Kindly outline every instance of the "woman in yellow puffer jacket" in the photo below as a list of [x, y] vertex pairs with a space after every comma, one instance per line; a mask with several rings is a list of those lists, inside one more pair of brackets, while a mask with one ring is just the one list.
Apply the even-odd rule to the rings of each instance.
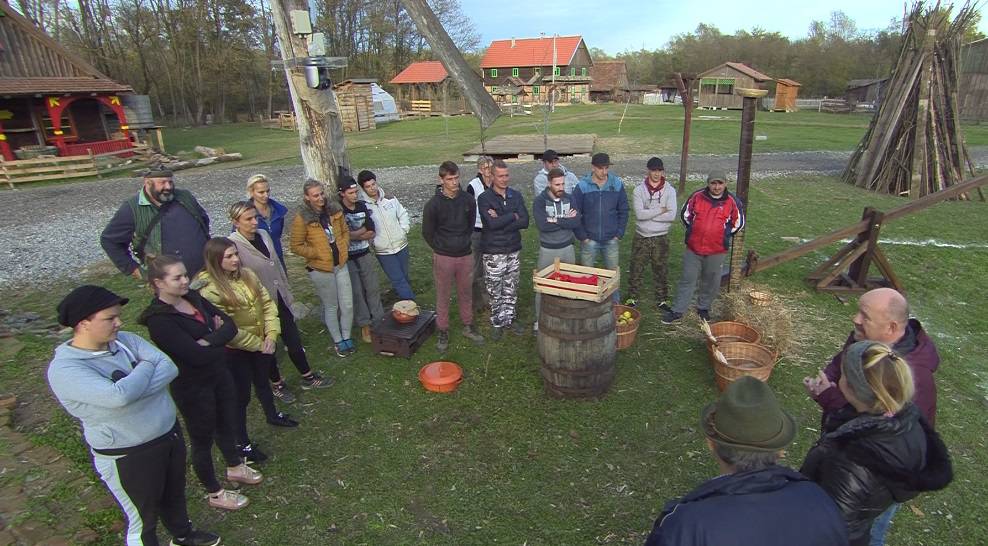
[[237, 334], [227, 345], [227, 362], [237, 387], [239, 427], [238, 441], [244, 446], [251, 446], [246, 430], [246, 416], [252, 382], [269, 424], [294, 428], [298, 423], [276, 409], [273, 395], [268, 379], [271, 367], [275, 360], [275, 342], [280, 332], [277, 305], [261, 284], [256, 274], [249, 269], [242, 267], [236, 245], [227, 238], [215, 237], [207, 242], [204, 249], [205, 269], [197, 275], [195, 283], [201, 295], [229, 315], [237, 327]]

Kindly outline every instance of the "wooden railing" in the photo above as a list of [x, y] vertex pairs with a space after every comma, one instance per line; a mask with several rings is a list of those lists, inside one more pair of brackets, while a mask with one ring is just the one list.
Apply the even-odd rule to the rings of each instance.
[[[0, 160], [0, 184], [7, 184], [12, 190], [15, 184], [29, 182], [55, 180], [93, 176], [99, 177], [101, 173], [121, 169], [118, 161], [116, 166], [108, 166], [107, 161], [121, 154], [121, 150], [131, 155], [137, 155], [142, 160], [146, 160], [149, 155], [149, 148], [145, 145], [137, 145], [127, 149], [100, 153], [87, 153], [80, 155], [64, 157], [54, 157], [9, 161]], [[139, 166], [140, 162], [134, 165], [128, 161], [129, 166]]]
[[107, 153], [127, 151], [133, 147], [132, 143], [127, 139], [119, 139], [115, 140], [101, 141], [70, 144], [66, 144], [66, 153], [63, 155], [67, 157], [76, 156], [82, 156], [90, 153], [98, 155]]
[[0, 161], [0, 183], [5, 183], [12, 189], [16, 183], [64, 179], [99, 175], [95, 160], [92, 154], [76, 156], [44, 158], [10, 161]]

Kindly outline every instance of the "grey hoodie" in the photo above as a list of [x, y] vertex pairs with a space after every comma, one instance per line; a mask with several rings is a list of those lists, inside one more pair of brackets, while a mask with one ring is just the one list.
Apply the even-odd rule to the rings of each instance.
[[47, 373], [49, 384], [56, 398], [71, 415], [81, 421], [86, 441], [92, 449], [116, 449], [137, 446], [166, 434], [176, 424], [176, 411], [167, 386], [178, 374], [177, 367], [165, 354], [137, 335], [121, 331], [116, 341], [111, 342], [109, 351], [91, 351], [75, 348], [68, 341], [57, 347]]
[[[564, 172], [564, 190], [566, 194], [571, 194], [579, 182], [579, 178], [573, 173], [560, 164], [559, 168]], [[543, 167], [534, 178], [534, 195], [537, 196], [547, 188], [548, 184], [548, 171]]]
[[655, 194], [651, 194], [646, 187], [647, 179], [633, 189], [633, 207], [636, 217], [635, 230], [637, 234], [643, 237], [651, 237], [668, 234], [673, 222], [678, 218], [677, 200], [676, 191], [670, 183], [666, 182], [661, 190]]

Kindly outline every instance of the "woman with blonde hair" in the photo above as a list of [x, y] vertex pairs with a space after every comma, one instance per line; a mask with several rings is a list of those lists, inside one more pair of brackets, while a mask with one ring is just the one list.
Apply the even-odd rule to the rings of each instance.
[[[255, 203], [248, 201], [239, 201], [230, 206], [228, 213], [235, 231], [228, 237], [236, 247], [243, 267], [249, 269], [256, 274], [271, 298], [276, 301], [281, 335], [289, 356], [302, 378], [302, 390], [308, 390], [328, 387], [333, 383], [333, 379], [325, 379], [319, 373], [312, 370], [306, 355], [292, 309], [294, 299], [289, 284], [286, 271], [275, 255], [274, 242], [267, 232], [259, 228], [259, 218]], [[274, 360], [271, 367], [270, 381], [274, 395], [285, 403], [291, 403], [296, 399], [287, 388]]]
[[285, 219], [288, 212], [288, 208], [270, 196], [271, 192], [268, 178], [262, 174], [254, 174], [248, 178], [246, 188], [248, 200], [253, 203], [257, 212], [258, 228], [265, 231], [270, 235], [279, 260], [284, 268], [285, 266], [282, 244], [282, 237]]
[[340, 203], [326, 197], [323, 183], [309, 178], [303, 186], [303, 199], [292, 222], [290, 230], [290, 247], [293, 253], [304, 258], [309, 276], [321, 301], [324, 322], [333, 340], [337, 356], [344, 358], [355, 352], [356, 347], [351, 338], [354, 312], [353, 294], [348, 267], [349, 230]]
[[148, 261], [147, 276], [155, 297], [141, 315], [138, 322], [146, 326], [154, 343], [173, 360], [179, 370], [179, 375], [169, 386], [172, 397], [185, 422], [191, 445], [191, 461], [195, 474], [207, 492], [209, 506], [229, 510], [237, 510], [248, 505], [248, 498], [236, 491], [223, 489], [216, 477], [212, 456], [212, 446], [215, 440], [225, 460], [227, 481], [256, 485], [262, 481], [262, 474], [246, 465], [241, 458], [241, 451], [236, 447], [235, 433], [237, 428], [235, 386], [226, 365], [225, 345], [235, 337], [237, 329], [232, 319], [190, 287], [186, 269], [180, 258], [170, 255], [160, 255]]
[[252, 451], [252, 445], [247, 434], [246, 419], [252, 383], [269, 424], [284, 427], [296, 427], [298, 423], [275, 408], [273, 392], [268, 381], [271, 366], [275, 360], [275, 341], [280, 333], [277, 306], [254, 272], [242, 266], [236, 245], [227, 238], [215, 237], [206, 242], [204, 252], [205, 270], [196, 275], [196, 285], [201, 295], [231, 317], [237, 328], [237, 333], [227, 345], [227, 361], [237, 389], [238, 442]]
[[871, 538], [871, 528], [874, 521], [894, 504], [914, 498], [921, 492], [943, 489], [953, 480], [952, 466], [945, 445], [913, 403], [914, 385], [909, 365], [887, 346], [879, 342], [861, 341], [847, 347], [842, 362], [842, 373], [838, 387], [850, 404], [825, 419], [821, 438], [808, 453], [801, 469], [802, 473], [819, 484], [833, 497], [847, 522], [852, 546], [884, 543], [884, 536]]

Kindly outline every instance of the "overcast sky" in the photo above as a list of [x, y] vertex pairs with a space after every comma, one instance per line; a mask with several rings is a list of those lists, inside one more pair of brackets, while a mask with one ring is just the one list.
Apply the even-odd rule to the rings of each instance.
[[[536, 37], [541, 33], [548, 35], [582, 35], [588, 46], [601, 48], [611, 55], [630, 50], [662, 48], [674, 35], [693, 31], [699, 23], [713, 25], [726, 34], [757, 27], [793, 38], [805, 38], [812, 20], [829, 21], [831, 11], [842, 11], [852, 19], [859, 30], [875, 30], [887, 28], [893, 19], [902, 17], [904, 2], [894, 0], [763, 0], [759, 2], [745, 2], [737, 0], [603, 0], [460, 0], [464, 12], [474, 23], [481, 36], [483, 48], [496, 39]], [[988, 24], [983, 20], [978, 27], [988, 35]]]

